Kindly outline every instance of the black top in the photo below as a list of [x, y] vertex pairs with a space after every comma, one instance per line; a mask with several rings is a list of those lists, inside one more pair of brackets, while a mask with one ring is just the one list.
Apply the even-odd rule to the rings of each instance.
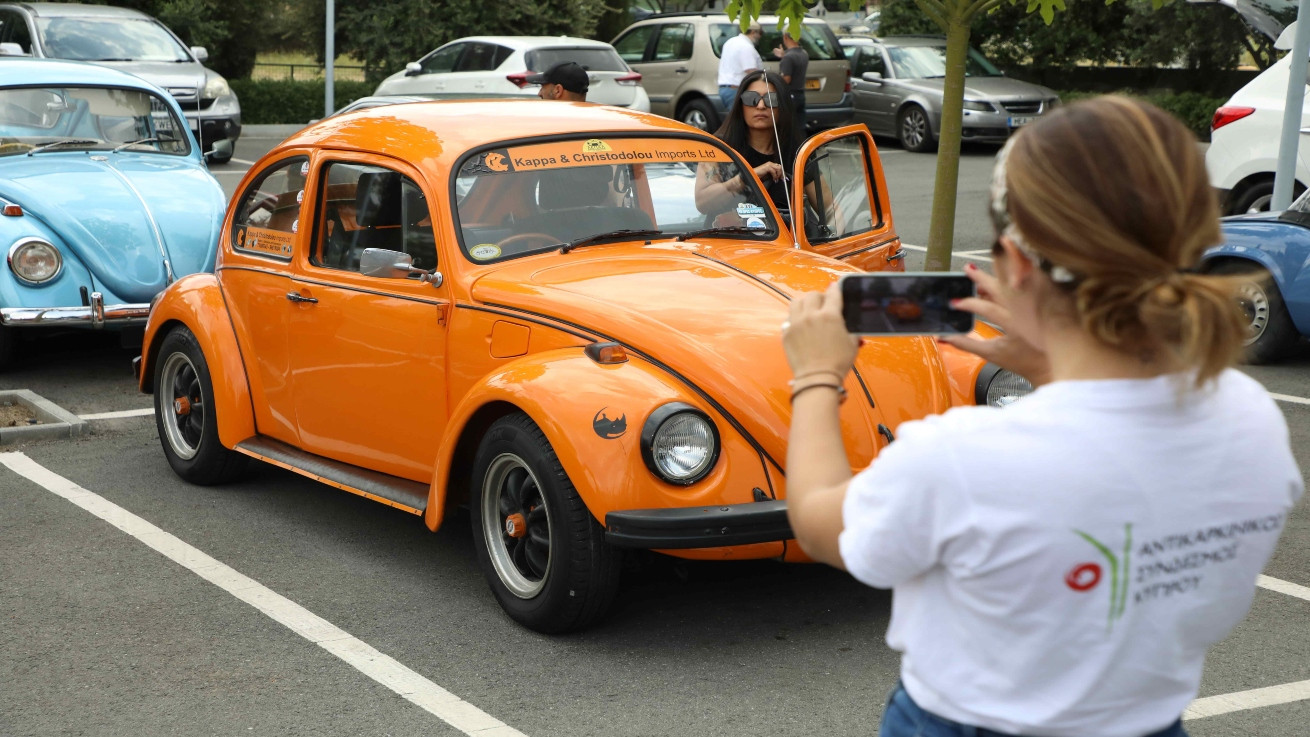
[[[781, 164], [787, 177], [790, 178], [794, 157], [786, 156], [781, 162], [776, 153], [772, 154], [761, 153], [748, 144], [740, 153], [752, 169], [770, 161]], [[790, 206], [787, 196], [787, 192], [782, 180], [766, 181], [761, 177], [767, 192], [776, 207], [782, 210], [788, 210]], [[786, 186], [790, 187], [790, 181]]]
[[809, 60], [808, 54], [801, 46], [795, 46], [786, 50], [780, 60], [779, 73], [785, 77], [790, 76], [789, 89], [795, 92], [804, 92]]

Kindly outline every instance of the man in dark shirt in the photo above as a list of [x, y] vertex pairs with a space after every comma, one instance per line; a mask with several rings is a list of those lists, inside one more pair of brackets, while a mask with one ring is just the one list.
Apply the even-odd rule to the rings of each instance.
[[[806, 105], [805, 88], [809, 58], [804, 48], [788, 33], [784, 33], [782, 37], [779, 72], [783, 79], [788, 85], [793, 104], [794, 118], [794, 129], [799, 138], [805, 138]], [[774, 49], [775, 56], [779, 53], [779, 49]]]

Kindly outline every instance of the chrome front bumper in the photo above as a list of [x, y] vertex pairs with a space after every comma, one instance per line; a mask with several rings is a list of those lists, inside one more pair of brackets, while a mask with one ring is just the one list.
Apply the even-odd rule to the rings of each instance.
[[73, 307], [26, 307], [0, 308], [0, 325], [15, 327], [63, 325], [88, 325], [93, 328], [139, 324], [144, 324], [149, 316], [150, 304], [104, 304], [103, 294], [94, 291], [90, 296], [90, 305]]

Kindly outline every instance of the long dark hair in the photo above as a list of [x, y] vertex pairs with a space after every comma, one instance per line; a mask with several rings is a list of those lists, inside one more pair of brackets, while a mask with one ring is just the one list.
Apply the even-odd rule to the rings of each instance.
[[789, 168], [799, 146], [799, 142], [793, 130], [793, 107], [788, 85], [778, 74], [764, 70], [755, 70], [746, 74], [739, 86], [732, 106], [715, 135], [738, 152], [744, 152], [749, 145], [749, 132], [744, 120], [743, 105], [741, 95], [752, 84], [762, 78], [773, 88], [779, 99], [779, 105], [773, 112], [777, 128], [778, 139], [782, 149], [778, 153], [784, 163], [784, 168]]

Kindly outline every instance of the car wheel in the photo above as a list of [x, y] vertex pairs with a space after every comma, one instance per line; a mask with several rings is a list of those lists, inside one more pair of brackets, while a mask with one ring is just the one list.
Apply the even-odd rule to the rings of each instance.
[[[1271, 179], [1255, 182], [1240, 190], [1234, 190], [1230, 195], [1226, 215], [1233, 215], [1266, 212], [1271, 209], [1275, 181]], [[1293, 199], [1297, 198], [1305, 191], [1305, 187], [1295, 182], [1293, 189]]]
[[526, 414], [516, 413], [497, 420], [488, 430], [475, 456], [470, 517], [476, 551], [482, 571], [502, 608], [518, 623], [541, 633], [560, 633], [581, 629], [601, 619], [610, 609], [617, 591], [622, 552], [604, 542], [603, 531], [575, 490], [544, 434]]
[[193, 333], [184, 326], [171, 331], [163, 340], [155, 362], [154, 385], [154, 400], [157, 429], [166, 458], [175, 472], [186, 481], [202, 485], [219, 484], [233, 479], [246, 468], [247, 457], [222, 446], [218, 437], [212, 382], [204, 355]]
[[1253, 364], [1261, 364], [1274, 361], [1286, 354], [1299, 340], [1300, 336], [1291, 318], [1279, 290], [1270, 273], [1261, 267], [1239, 263], [1229, 262], [1218, 267], [1214, 272], [1222, 274], [1240, 274], [1250, 277], [1248, 281], [1243, 282], [1238, 291], [1238, 300], [1247, 323], [1247, 336], [1244, 341], [1246, 362]]
[[917, 105], [908, 105], [900, 113], [898, 117], [898, 136], [903, 148], [911, 152], [920, 153], [928, 152], [934, 149], [936, 145], [929, 123], [927, 115], [923, 108]]
[[716, 130], [718, 126], [718, 116], [711, 104], [704, 99], [696, 99], [688, 102], [679, 113], [679, 120], [684, 123], [708, 132]]

